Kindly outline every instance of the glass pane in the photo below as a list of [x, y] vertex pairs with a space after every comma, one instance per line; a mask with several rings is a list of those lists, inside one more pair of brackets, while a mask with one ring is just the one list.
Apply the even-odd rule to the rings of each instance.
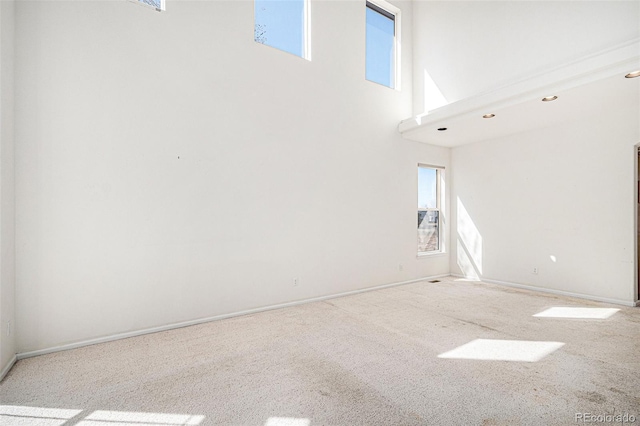
[[366, 79], [393, 88], [395, 59], [394, 61], [394, 44], [395, 24], [394, 20], [375, 11], [370, 8], [366, 8]]
[[423, 209], [427, 209], [438, 208], [437, 201], [437, 170], [432, 168], [422, 167], [418, 167], [418, 208]]
[[439, 211], [418, 211], [418, 252], [423, 252], [436, 251], [440, 250], [439, 241]]
[[302, 57], [304, 56], [304, 0], [255, 0], [254, 7], [255, 12], [254, 31], [254, 38], [256, 42], [262, 43], [296, 55]]
[[159, 10], [164, 10], [162, 2], [162, 0], [137, 0], [140, 2], [153, 7]]

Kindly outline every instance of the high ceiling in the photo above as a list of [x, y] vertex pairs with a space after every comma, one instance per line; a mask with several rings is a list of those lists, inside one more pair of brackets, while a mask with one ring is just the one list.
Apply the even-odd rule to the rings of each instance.
[[[622, 73], [568, 89], [550, 92], [543, 91], [530, 92], [528, 97], [517, 103], [495, 108], [479, 106], [461, 114], [455, 114], [457, 105], [442, 108], [428, 115], [408, 120], [414, 122], [421, 121], [421, 125], [407, 127], [407, 121], [403, 122], [407, 130], [402, 132], [404, 138], [441, 146], [452, 147], [502, 137], [581, 118], [592, 117], [595, 121], [601, 113], [613, 105], [637, 109], [640, 104], [640, 78], [626, 79]], [[542, 98], [548, 95], [556, 95], [559, 99], [549, 102], [542, 102]], [[495, 114], [494, 118], [483, 118], [483, 114]], [[447, 131], [437, 131], [444, 127]], [[640, 126], [640, 115], [637, 124]]]
[[419, 1], [413, 1], [413, 52], [414, 114], [425, 112], [441, 105], [434, 105], [422, 88], [424, 77], [432, 80], [448, 104], [499, 89], [503, 87], [598, 53], [640, 37], [640, 1], [459, 1]]
[[[450, 147], [496, 138], [587, 116], [595, 116], [613, 103], [638, 108], [640, 79], [624, 79], [626, 73], [640, 69], [640, 1], [434, 1], [418, 0], [413, 2], [413, 116], [400, 122], [399, 129], [404, 138]], [[540, 102], [543, 96], [555, 95], [559, 98], [552, 102]], [[482, 119], [483, 114], [496, 114], [492, 119]], [[436, 130], [445, 127], [446, 131]]]

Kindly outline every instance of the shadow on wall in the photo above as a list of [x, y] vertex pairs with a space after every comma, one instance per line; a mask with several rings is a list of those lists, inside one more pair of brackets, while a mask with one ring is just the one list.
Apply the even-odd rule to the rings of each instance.
[[482, 275], [483, 245], [482, 237], [471, 217], [458, 196], [457, 201], [457, 263], [464, 276], [468, 278], [480, 279]]

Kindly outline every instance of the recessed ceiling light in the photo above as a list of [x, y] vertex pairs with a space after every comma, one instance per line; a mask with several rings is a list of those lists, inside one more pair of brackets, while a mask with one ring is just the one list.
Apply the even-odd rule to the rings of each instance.
[[483, 115], [483, 118], [491, 118], [495, 117], [495, 114], [491, 113], [489, 114], [487, 114]]
[[437, 129], [439, 131], [446, 131], [447, 129], [446, 127], [442, 127]]
[[557, 99], [559, 97], [555, 96], [548, 96], [550, 97], [546, 97], [542, 98], [542, 101], [547, 102], [549, 102]]
[[632, 72], [625, 75], [625, 78], [633, 78], [640, 77], [640, 70], [638, 70], [633, 72]]

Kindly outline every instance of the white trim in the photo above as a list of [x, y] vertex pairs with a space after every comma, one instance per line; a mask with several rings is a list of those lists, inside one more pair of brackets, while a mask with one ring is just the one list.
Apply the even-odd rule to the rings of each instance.
[[417, 259], [433, 257], [445, 256], [449, 254], [447, 252], [439, 251], [432, 251], [430, 252], [419, 252], [416, 256]]
[[524, 289], [539, 292], [583, 299], [632, 307], [640, 306], [639, 302], [635, 302], [584, 294], [552, 289], [528, 285], [509, 282], [483, 278], [478, 278], [470, 276], [469, 277], [459, 274], [453, 274], [452, 272], [451, 276], [461, 278], [472, 279], [476, 281], [481, 282], [499, 285]]
[[400, 9], [395, 6], [388, 4], [396, 10], [395, 15], [395, 41], [394, 52], [395, 56], [394, 58], [395, 62], [394, 67], [394, 90], [401, 92], [401, 75], [402, 71], [401, 62], [401, 48], [402, 14]]
[[102, 343], [159, 332], [180, 328], [246, 315], [321, 301], [392, 287], [440, 278], [450, 276], [449, 273], [442, 274], [405, 281], [381, 285], [330, 295], [273, 305], [226, 314], [166, 325], [91, 339], [76, 342], [33, 351], [23, 352], [16, 355], [17, 360], [73, 349], [96, 344]]
[[418, 166], [421, 167], [437, 169], [440, 169], [445, 170], [445, 167], [443, 166], [430, 164], [422, 163], [418, 163]]
[[311, 0], [304, 0], [304, 20], [303, 24], [304, 26], [303, 31], [304, 35], [303, 58], [311, 62], [311, 10], [310, 12], [311, 4]]
[[0, 374], [0, 382], [2, 381], [17, 361], [17, 357], [15, 354], [10, 361], [9, 361]]

